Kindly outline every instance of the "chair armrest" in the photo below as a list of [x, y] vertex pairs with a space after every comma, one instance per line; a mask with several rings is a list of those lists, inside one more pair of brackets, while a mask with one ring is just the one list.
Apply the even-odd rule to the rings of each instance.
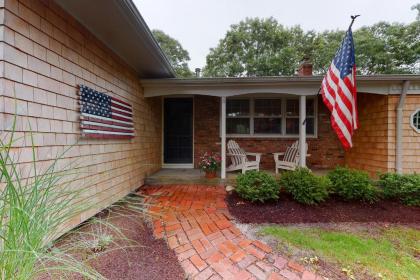
[[246, 152], [246, 155], [257, 156], [257, 155], [261, 155], [261, 153], [258, 153]]
[[280, 152], [276, 153], [273, 153], [275, 162], [277, 163], [279, 160], [279, 156], [284, 156], [285, 152]]
[[246, 155], [253, 156], [255, 157], [255, 161], [259, 163], [261, 158], [262, 153], [261, 155], [261, 153], [257, 153], [247, 152]]
[[228, 153], [225, 154], [228, 156], [237, 156], [246, 157], [246, 155], [244, 154]]

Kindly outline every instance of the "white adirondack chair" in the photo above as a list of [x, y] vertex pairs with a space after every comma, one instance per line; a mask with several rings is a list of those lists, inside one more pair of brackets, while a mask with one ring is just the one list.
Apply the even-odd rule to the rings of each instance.
[[[228, 151], [227, 156], [229, 156], [231, 160], [231, 164], [226, 168], [226, 171], [242, 170], [242, 174], [249, 170], [259, 170], [259, 165], [261, 157], [261, 153], [254, 153], [246, 152], [242, 149], [240, 147], [235, 140], [229, 140], [227, 144], [227, 149]], [[249, 160], [248, 157], [249, 156], [255, 157], [255, 160]]]
[[[273, 153], [275, 162], [275, 173], [278, 174], [278, 170], [280, 169], [289, 170], [295, 170], [299, 165], [299, 157], [300, 159], [299, 150], [299, 141], [295, 141], [291, 146], [287, 147], [286, 151], [284, 152], [277, 153]], [[308, 145], [306, 142], [305, 152], [305, 156], [307, 156]], [[280, 161], [280, 156], [284, 156], [283, 157]]]

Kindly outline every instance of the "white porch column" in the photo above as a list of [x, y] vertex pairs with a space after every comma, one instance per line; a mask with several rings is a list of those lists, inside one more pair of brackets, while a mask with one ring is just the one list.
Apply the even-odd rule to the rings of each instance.
[[222, 96], [224, 97], [221, 97], [221, 143], [221, 179], [225, 179], [226, 177], [226, 97]]
[[302, 95], [301, 97], [300, 95], [299, 122], [299, 156], [300, 154], [299, 161], [299, 166], [302, 167], [306, 167], [306, 96]]

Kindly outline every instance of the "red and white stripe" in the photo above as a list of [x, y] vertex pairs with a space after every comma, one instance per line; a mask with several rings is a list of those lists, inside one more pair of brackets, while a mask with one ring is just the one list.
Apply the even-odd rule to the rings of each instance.
[[353, 133], [358, 127], [357, 100], [356, 77], [356, 66], [354, 66], [352, 72], [341, 80], [339, 71], [332, 62], [327, 74], [322, 81], [321, 90], [323, 101], [331, 112], [331, 120], [332, 126], [343, 146], [347, 150], [353, 146], [352, 139]]

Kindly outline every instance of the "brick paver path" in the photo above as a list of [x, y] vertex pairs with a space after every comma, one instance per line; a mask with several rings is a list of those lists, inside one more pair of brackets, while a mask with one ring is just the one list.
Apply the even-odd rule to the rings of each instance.
[[174, 250], [189, 279], [238, 279], [242, 280], [251, 279], [293, 279], [317, 280], [322, 278], [305, 269], [302, 265], [288, 260], [284, 257], [272, 252], [271, 248], [264, 243], [257, 240], [250, 240], [237, 228], [232, 223], [225, 201], [225, 191], [223, 187], [217, 187], [193, 185], [166, 185], [164, 186], [150, 186], [143, 189], [140, 193], [147, 196], [146, 202], [150, 203], [149, 211], [159, 214], [162, 218], [153, 220], [153, 230], [156, 238], [165, 238], [170, 248]]

